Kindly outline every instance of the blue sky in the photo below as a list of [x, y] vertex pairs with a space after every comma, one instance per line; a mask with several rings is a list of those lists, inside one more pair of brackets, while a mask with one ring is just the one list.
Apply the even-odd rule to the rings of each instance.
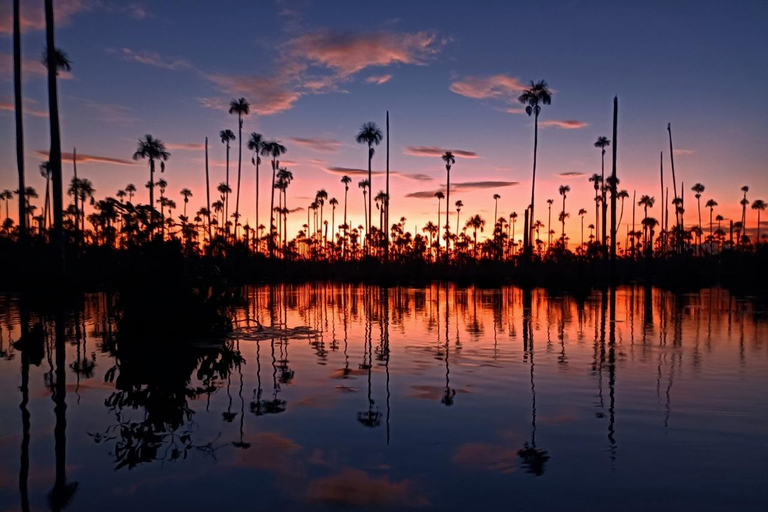
[[[706, 184], [704, 199], [716, 198], [724, 215], [736, 216], [742, 184], [751, 186], [750, 199], [768, 195], [768, 115], [767, 4], [763, 2], [616, 2], [567, 1], [520, 5], [514, 2], [388, 2], [365, 4], [343, 1], [179, 1], [56, 0], [58, 22], [57, 43], [73, 59], [73, 73], [60, 80], [63, 146], [97, 158], [78, 166], [94, 183], [98, 195], [110, 195], [130, 181], [141, 186], [149, 177], [145, 166], [112, 164], [104, 159], [130, 159], [138, 138], [148, 132], [168, 143], [172, 154], [166, 177], [173, 192], [189, 186], [196, 194], [191, 203], [199, 207], [204, 196], [201, 142], [209, 136], [215, 183], [224, 179], [224, 149], [218, 138], [219, 129], [236, 129], [236, 119], [226, 113], [226, 102], [241, 95], [251, 102], [254, 113], [246, 119], [244, 129], [280, 139], [289, 148], [284, 160], [296, 177], [289, 190], [289, 207], [305, 207], [320, 187], [342, 200], [340, 176], [328, 172], [333, 168], [366, 168], [366, 150], [354, 143], [355, 132], [364, 121], [376, 121], [383, 129], [386, 109], [392, 118], [391, 153], [393, 217], [407, 216], [409, 229], [435, 216], [435, 200], [405, 197], [415, 192], [434, 192], [443, 185], [445, 172], [438, 157], [413, 147], [450, 148], [476, 153], [476, 158], [459, 158], [452, 172], [452, 182], [472, 184], [451, 191], [451, 200], [462, 199], [467, 214], [479, 213], [491, 223], [494, 193], [501, 194], [500, 212], [523, 211], [529, 198], [533, 124], [515, 100], [523, 83], [544, 78], [555, 91], [552, 103], [541, 114], [536, 215], [543, 220], [546, 198], [558, 199], [557, 186], [570, 184], [569, 208], [575, 228], [577, 208], [593, 209], [588, 176], [599, 170], [599, 152], [592, 145], [598, 135], [610, 136], [612, 98], [620, 96], [619, 167], [622, 188], [658, 196], [658, 159], [663, 150], [668, 171], [667, 122], [672, 122], [679, 182]], [[31, 184], [41, 191], [44, 183], [35, 170], [48, 144], [45, 85], [39, 60], [43, 45], [42, 2], [22, 2], [25, 59], [26, 145]], [[12, 99], [10, 1], [3, 1], [0, 16], [0, 188], [15, 187]], [[245, 217], [253, 219], [253, 169], [245, 152], [242, 198]], [[362, 223], [362, 198], [356, 186], [350, 189], [350, 211]], [[374, 170], [384, 168], [383, 145], [374, 158]], [[306, 217], [301, 213], [290, 224], [294, 232]], [[383, 187], [383, 178], [374, 177], [374, 193]]]

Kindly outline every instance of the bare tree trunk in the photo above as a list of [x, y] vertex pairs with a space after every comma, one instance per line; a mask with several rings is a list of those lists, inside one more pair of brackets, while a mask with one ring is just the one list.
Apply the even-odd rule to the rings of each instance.
[[59, 250], [59, 261], [60, 269], [63, 273], [65, 266], [65, 259], [63, 229], [63, 189], [61, 151], [56, 70], [56, 66], [51, 57], [55, 49], [53, 0], [45, 0], [46, 34], [47, 57], [49, 61], [47, 67], [48, 104], [49, 108], [50, 143], [49, 160], [52, 174], [53, 194], [54, 239]]
[[386, 182], [385, 215], [384, 227], [385, 234], [385, 261], [388, 261], [389, 257], [389, 207], [390, 197], [389, 178], [390, 174], [389, 167], [389, 157], [390, 159], [389, 150], [390, 146], [389, 123], [389, 113], [387, 110], [386, 117]]
[[26, 236], [27, 226], [26, 222], [25, 201], [25, 194], [26, 190], [25, 179], [25, 171], [23, 125], [23, 112], [22, 97], [21, 38], [19, 0], [13, 0], [13, 43], [14, 59], [13, 63], [14, 69], [14, 95], [16, 139], [16, 151], [19, 187], [18, 192], [19, 226], [19, 237], [22, 238]]
[[618, 99], [615, 95], [614, 100], [612, 158], [612, 176], [611, 199], [611, 258], [614, 262], [616, 258], [616, 198], [618, 186], [617, 171], [617, 134], [618, 112]]

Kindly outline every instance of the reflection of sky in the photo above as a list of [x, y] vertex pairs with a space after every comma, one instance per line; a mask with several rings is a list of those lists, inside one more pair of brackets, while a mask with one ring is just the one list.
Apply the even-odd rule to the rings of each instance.
[[[514, 100], [521, 83], [545, 77], [555, 90], [553, 104], [542, 111], [536, 212], [544, 212], [546, 198], [558, 199], [557, 186], [569, 183], [572, 227], [578, 208], [593, 208], [588, 176], [599, 170], [599, 152], [591, 145], [599, 135], [610, 135], [612, 96], [620, 95], [619, 175], [622, 188], [659, 197], [658, 152], [668, 153], [665, 124], [672, 121], [676, 144], [678, 181], [685, 184], [688, 199], [694, 182], [706, 184], [704, 199], [715, 198], [726, 218], [739, 218], [740, 186], [752, 186], [751, 200], [766, 193], [768, 110], [763, 84], [768, 80], [760, 49], [767, 47], [765, 2], [739, 2], [739, 8], [713, 1], [607, 5], [603, 2], [557, 2], [544, 11], [540, 6], [484, 1], [482, 9], [467, 9], [464, 2], [419, 3], [398, 1], [365, 5], [310, 1], [253, 4], [234, 0], [220, 6], [199, 0], [184, 2], [128, 2], [59, 0], [57, 41], [74, 62], [73, 74], [60, 81], [63, 145], [84, 154], [121, 159], [129, 158], [139, 137], [148, 132], [168, 143], [172, 154], [166, 177], [174, 193], [186, 186], [193, 190], [195, 211], [204, 197], [202, 141], [209, 136], [214, 187], [224, 176], [224, 151], [217, 132], [237, 125], [224, 106], [233, 97], [245, 96], [255, 109], [243, 128], [281, 139], [290, 149], [284, 160], [296, 178], [289, 188], [289, 208], [306, 207], [320, 187], [342, 200], [340, 176], [326, 172], [329, 167], [366, 168], [366, 151], [353, 142], [359, 124], [371, 120], [383, 127], [386, 109], [392, 116], [391, 162], [393, 219], [408, 218], [408, 227], [434, 219], [434, 200], [404, 197], [412, 192], [436, 191], [444, 179], [443, 165], [437, 157], [413, 156], [412, 145], [474, 151], [480, 158], [458, 160], [453, 172], [453, 180], [519, 182], [513, 186], [465, 188], [450, 196], [491, 223], [493, 193], [501, 194], [500, 212], [523, 211], [529, 200], [533, 125]], [[37, 150], [46, 149], [46, 99], [42, 68], [37, 62], [43, 43], [41, 5], [22, 5], [25, 29], [26, 147], [31, 184], [42, 191]], [[10, 5], [0, 7], [0, 69], [0, 188], [15, 187], [10, 50]], [[98, 195], [111, 195], [132, 181], [144, 199], [147, 168], [94, 161], [81, 164], [81, 173], [93, 181]], [[255, 221], [253, 173], [247, 153], [241, 201], [244, 220]], [[362, 224], [362, 201], [355, 181], [349, 210], [355, 224]], [[383, 146], [374, 158], [374, 170], [384, 169]], [[300, 213], [290, 220], [292, 232], [305, 221]], [[374, 177], [374, 194], [384, 186], [381, 177]], [[261, 190], [268, 190], [266, 168]]]
[[[91, 436], [116, 423], [104, 402], [114, 384], [104, 382], [105, 373], [118, 361], [102, 353], [103, 300], [93, 295], [86, 303], [87, 348], [80, 344], [81, 354], [97, 353], [94, 377], [79, 381], [67, 370], [67, 479], [81, 483], [74, 503], [85, 510], [117, 499], [117, 510], [186, 500], [197, 507], [209, 504], [239, 506], [257, 496], [263, 508], [318, 509], [323, 505], [383, 506], [392, 510], [415, 504], [445, 510], [499, 505], [513, 499], [524, 508], [562, 509], [567, 496], [569, 509], [594, 510], [638, 503], [685, 501], [698, 509], [715, 510], [726, 502], [746, 510], [764, 501], [764, 491], [744, 483], [765, 468], [766, 453], [761, 442], [768, 420], [762, 406], [768, 366], [762, 337], [766, 322], [754, 316], [759, 306], [737, 301], [721, 290], [681, 297], [655, 291], [651, 301], [645, 301], [642, 290], [620, 289], [616, 303], [615, 346], [610, 344], [610, 317], [602, 315], [600, 296], [589, 297], [580, 309], [576, 300], [533, 293], [532, 310], [534, 380], [536, 395], [536, 445], [550, 455], [543, 477], [527, 475], [517, 452], [532, 439], [531, 358], [524, 348], [521, 290], [451, 290], [447, 321], [449, 388], [456, 391], [451, 408], [441, 403], [446, 385], [446, 312], [444, 290], [437, 290], [389, 292], [389, 380], [381, 354], [383, 309], [375, 299], [371, 317], [364, 289], [299, 286], [286, 296], [275, 293], [275, 320], [322, 331], [322, 336], [304, 336], [274, 345], [275, 361], [286, 359], [294, 379], [281, 385], [276, 397], [286, 402], [285, 413], [256, 416], [249, 411], [260, 376], [264, 401], [274, 398], [272, 341], [239, 341], [246, 363], [226, 379], [216, 379], [217, 393], [188, 401], [194, 413], [186, 426], [199, 446], [213, 441], [215, 460], [194, 449], [186, 460], [146, 463], [132, 470], [112, 471], [111, 443], [95, 444]], [[53, 404], [43, 382], [50, 363], [45, 358], [40, 368], [31, 368], [31, 494], [42, 507], [53, 478]], [[10, 509], [17, 500], [16, 478], [21, 424], [18, 414], [20, 353], [0, 362], [0, 473], [8, 484], [0, 490], [0, 506]], [[357, 413], [369, 410], [367, 370], [359, 368], [365, 360], [367, 331], [373, 348], [371, 383], [372, 410], [382, 414], [379, 428], [361, 426]], [[265, 288], [237, 314], [244, 324], [270, 326]], [[4, 350], [18, 337], [18, 311], [3, 301], [2, 336]], [[67, 344], [67, 365], [76, 360], [78, 345], [71, 336]], [[142, 421], [144, 410], [123, 408], [125, 420]], [[251, 448], [238, 450], [241, 407], [245, 411], [243, 439]], [[351, 372], [347, 379], [338, 378], [345, 365], [345, 346]], [[226, 411], [237, 413], [232, 423], [221, 421]], [[201, 386], [193, 373], [189, 389]]]

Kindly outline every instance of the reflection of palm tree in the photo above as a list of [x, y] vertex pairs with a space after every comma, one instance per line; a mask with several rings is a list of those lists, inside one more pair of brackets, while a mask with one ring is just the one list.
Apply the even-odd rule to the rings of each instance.
[[[450, 388], [450, 378], [449, 355], [450, 348], [449, 335], [449, 304], [448, 287], [446, 283], [445, 298], [445, 362], [446, 374], [445, 372], [446, 382], [442, 398], [440, 402], [447, 406], [451, 406], [454, 404], [454, 400], [456, 393], [455, 389]], [[439, 300], [439, 287], [438, 289], [438, 302]]]
[[[373, 428], [380, 426], [380, 412], [374, 409], [374, 401], [372, 397], [372, 313], [371, 309], [372, 305], [372, 301], [370, 295], [370, 289], [365, 290], [366, 295], [365, 332], [365, 338], [366, 348], [364, 353], [364, 363], [360, 365], [360, 369], [367, 369], [367, 391], [368, 407], [367, 411], [358, 412], [358, 420], [364, 427]], [[367, 355], [367, 363], [365, 361]]]

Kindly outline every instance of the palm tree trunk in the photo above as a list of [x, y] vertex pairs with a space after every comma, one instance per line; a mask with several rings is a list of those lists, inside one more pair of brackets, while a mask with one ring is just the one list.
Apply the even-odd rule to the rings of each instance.
[[604, 167], [605, 151], [603, 147], [601, 154], [601, 177], [602, 181], [601, 186], [601, 199], [600, 208], [602, 211], [601, 223], [602, 243], [603, 251], [607, 245], [607, 210], [606, 185]]
[[[59, 250], [60, 270], [64, 270], [65, 261], [64, 256], [63, 221], [63, 189], [60, 133], [57, 88], [56, 67], [53, 62], [49, 62], [47, 68], [47, 78], [49, 113], [50, 141], [49, 162], [51, 167], [53, 187], [54, 229], [54, 238], [57, 242]], [[46, 36], [46, 46], [51, 56], [55, 50], [53, 0], [45, 0]]]
[[238, 137], [239, 146], [238, 157], [238, 165], [237, 186], [236, 197], [235, 218], [234, 237], [237, 241], [238, 224], [239, 216], [239, 203], [240, 191], [241, 177], [242, 155], [242, 114], [238, 112], [238, 130], [239, 128]]
[[368, 218], [368, 224], [366, 234], [366, 238], [368, 241], [368, 250], [369, 254], [373, 254], [370, 246], [371, 242], [372, 214], [372, 154], [371, 156], [372, 146], [370, 142], [368, 145]]
[[661, 227], [660, 238], [660, 246], [662, 254], [665, 252], [665, 246], [666, 230], [664, 226], [664, 214], [665, 210], [664, 191], [663, 168], [663, 150], [660, 154], [660, 168], [661, 204], [661, 212], [660, 223]]
[[612, 177], [611, 200], [611, 260], [615, 262], [616, 256], [616, 230], [617, 226], [616, 221], [616, 197], [618, 189], [617, 168], [617, 140], [618, 118], [618, 99], [615, 95], [614, 100], [613, 125], [612, 163]]
[[208, 150], [208, 139], [206, 136], [205, 141], [205, 167], [206, 187], [207, 223], [208, 236], [209, 244], [212, 238], [211, 231], [211, 214], [210, 191], [209, 171]]
[[150, 162], [150, 174], [149, 189], [150, 199], [149, 197], [150, 205], [150, 236], [152, 235], [154, 228], [155, 215], [154, 200], [154, 159], [150, 157], [149, 164]]
[[[676, 179], [674, 163], [674, 155], [672, 139], [671, 130], [671, 123], [668, 123], [669, 144], [670, 148], [671, 169], [673, 182], [673, 191], [674, 197], [676, 200], [677, 196]], [[675, 217], [677, 226], [680, 227], [679, 207], [675, 205]], [[678, 250], [682, 248], [682, 236], [678, 236]]]
[[[449, 213], [450, 209], [450, 167], [446, 167], [447, 173], [446, 200], [446, 208], [445, 213], [446, 217], [445, 232], [445, 254], [446, 258], [449, 258], [450, 244], [450, 217]], [[457, 224], [458, 222], [458, 212], [457, 214]], [[458, 230], [458, 223], [457, 228]]]
[[[260, 158], [258, 154], [256, 155], [255, 176], [255, 205], [256, 211], [255, 215], [256, 223], [255, 238], [258, 242], [259, 224], [259, 170]], [[258, 244], [257, 249], [258, 251]]]
[[[389, 200], [390, 202], [389, 178], [390, 174], [389, 169], [389, 143], [390, 139], [389, 134], [389, 113], [387, 110], [386, 117], [386, 184], [385, 191], [386, 195], [385, 202], [385, 220], [384, 225], [385, 227], [389, 226]], [[385, 261], [388, 261], [389, 255], [389, 229], [384, 229], [385, 233]]]
[[532, 251], [533, 245], [533, 230], [532, 226], [535, 224], [534, 210], [535, 196], [535, 184], [536, 172], [537, 156], [538, 134], [538, 112], [535, 108], [535, 118], [534, 141], [533, 169], [532, 174], [531, 196], [530, 213], [529, 234], [528, 241], [529, 245], [528, 249]]
[[16, 152], [18, 173], [19, 189], [19, 235], [22, 239], [26, 234], [27, 226], [25, 212], [24, 201], [26, 187], [25, 182], [25, 172], [23, 126], [23, 116], [22, 93], [21, 86], [22, 82], [21, 55], [21, 38], [20, 19], [19, 0], [13, 0], [13, 15], [14, 87], [15, 122], [16, 134]]
[[270, 210], [270, 225], [269, 240], [270, 256], [274, 257], [274, 236], [275, 232], [274, 211], [274, 201], [275, 189], [276, 169], [277, 165], [275, 157], [273, 158], [272, 165], [273, 172], [272, 177], [271, 195]]
[[436, 258], [439, 259], [440, 255], [440, 246], [439, 237], [441, 229], [440, 230], [441, 208], [441, 201], [438, 197], [438, 203], [437, 230], [437, 243]]

